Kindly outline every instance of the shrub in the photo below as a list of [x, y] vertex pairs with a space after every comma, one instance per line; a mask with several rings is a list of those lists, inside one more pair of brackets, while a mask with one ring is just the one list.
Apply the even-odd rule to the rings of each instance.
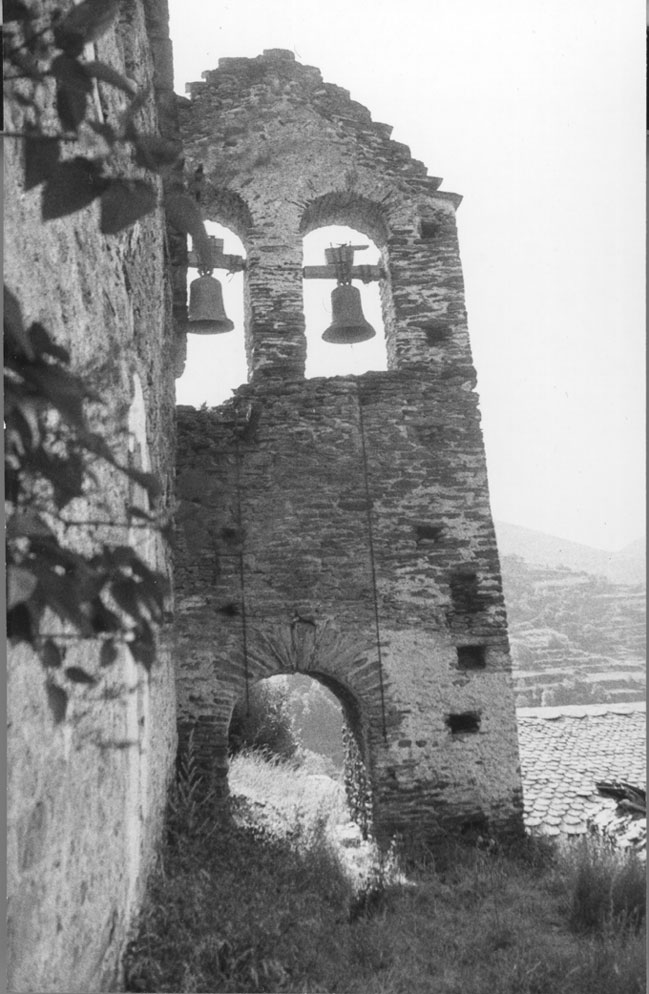
[[626, 924], [638, 929], [645, 919], [646, 883], [644, 867], [636, 855], [619, 852], [608, 844], [591, 839], [584, 839], [577, 844], [567, 858], [567, 874], [570, 925], [577, 931], [587, 931], [600, 930], [612, 922]]
[[291, 759], [297, 751], [299, 744], [288, 706], [288, 693], [283, 686], [268, 682], [262, 682], [250, 688], [247, 706], [245, 701], [238, 701], [235, 705], [230, 723], [229, 736], [229, 751], [232, 756], [244, 749], [264, 751], [272, 756], [278, 756], [285, 759]]

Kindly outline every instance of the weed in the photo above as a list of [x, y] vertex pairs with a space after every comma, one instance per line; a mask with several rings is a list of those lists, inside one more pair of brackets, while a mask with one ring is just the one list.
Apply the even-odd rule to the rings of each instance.
[[646, 882], [644, 867], [635, 854], [624, 854], [612, 848], [609, 844], [589, 839], [578, 842], [566, 858], [570, 924], [577, 931], [601, 930], [612, 922], [638, 929], [645, 920]]
[[[323, 807], [312, 794], [313, 780], [292, 764], [265, 761], [258, 755], [233, 759], [238, 795], [231, 819], [214, 830], [208, 794], [200, 796], [190, 762], [178, 771], [185, 784], [176, 788], [170, 809], [173, 826], [160, 868], [151, 881], [147, 904], [127, 957], [127, 990], [163, 994], [190, 992], [282, 992], [298, 994], [341, 991], [352, 994], [555, 994], [640, 994], [644, 989], [644, 950], [637, 907], [640, 895], [636, 864], [586, 843], [566, 853], [532, 841], [509, 847], [478, 847], [448, 840], [441, 855], [420, 846], [404, 878], [403, 843], [380, 855], [378, 849], [372, 870], [356, 888], [341, 867], [332, 839], [329, 802]], [[588, 884], [606, 898], [585, 897]], [[264, 786], [265, 805], [258, 800]], [[271, 808], [274, 817], [260, 817]]]

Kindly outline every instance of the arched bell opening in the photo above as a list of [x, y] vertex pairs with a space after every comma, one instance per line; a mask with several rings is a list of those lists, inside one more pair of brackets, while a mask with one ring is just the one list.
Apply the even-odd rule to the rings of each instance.
[[[350, 227], [342, 225], [328, 225], [310, 231], [303, 240], [305, 276], [303, 286], [307, 344], [307, 354], [305, 374], [307, 378], [353, 374], [358, 375], [371, 370], [386, 370], [387, 358], [379, 281], [369, 272], [382, 265], [381, 251], [369, 237]], [[366, 266], [367, 282], [354, 276], [350, 280], [346, 260], [356, 269]], [[324, 267], [336, 272], [335, 276], [311, 278], [311, 274]], [[353, 253], [338, 250], [340, 246], [354, 247]]]
[[[183, 373], [176, 383], [176, 399], [178, 404], [199, 407], [204, 404], [210, 407], [219, 405], [229, 398], [233, 390], [248, 380], [248, 374], [244, 330], [244, 274], [241, 270], [230, 273], [225, 269], [215, 268], [210, 272], [191, 265], [188, 271], [188, 290], [187, 355]], [[243, 242], [232, 230], [218, 223], [206, 220], [205, 227], [217, 251], [225, 256], [235, 256], [245, 259], [246, 253]], [[190, 239], [188, 246], [190, 261], [195, 261], [192, 244]]]
[[[235, 808], [242, 802], [279, 807], [297, 814], [301, 802], [315, 811], [319, 808], [333, 814], [335, 822], [356, 821], [365, 839], [372, 830], [372, 800], [366, 759], [368, 753], [359, 704], [352, 694], [334, 679], [320, 673], [292, 674], [276, 675], [257, 681], [234, 703], [228, 729], [228, 792]], [[263, 765], [269, 761], [277, 766], [277, 777]], [[279, 797], [277, 793], [293, 791], [296, 797]]]

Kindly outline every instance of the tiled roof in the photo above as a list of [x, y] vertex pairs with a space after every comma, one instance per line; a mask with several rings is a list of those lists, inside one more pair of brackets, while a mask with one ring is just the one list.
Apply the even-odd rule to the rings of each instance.
[[621, 780], [637, 786], [646, 785], [645, 702], [614, 704], [517, 709], [517, 715], [524, 799], [524, 817], [526, 826], [536, 832], [548, 835], [579, 835], [587, 830], [587, 819], [604, 810], [615, 810], [616, 802], [598, 794], [594, 783], [600, 780]]

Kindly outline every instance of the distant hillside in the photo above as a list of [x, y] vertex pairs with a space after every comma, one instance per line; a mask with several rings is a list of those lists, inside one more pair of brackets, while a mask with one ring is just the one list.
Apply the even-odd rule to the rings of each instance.
[[565, 567], [571, 570], [605, 577], [615, 583], [628, 584], [644, 583], [646, 579], [646, 558], [645, 539], [641, 538], [614, 552], [595, 548], [530, 529], [496, 520], [495, 525], [500, 555], [520, 555], [526, 562], [554, 567]]
[[602, 703], [637, 700], [644, 698], [646, 657], [645, 552], [644, 541], [635, 542], [614, 554], [506, 523], [496, 523], [509, 625], [517, 706], [527, 706]]

